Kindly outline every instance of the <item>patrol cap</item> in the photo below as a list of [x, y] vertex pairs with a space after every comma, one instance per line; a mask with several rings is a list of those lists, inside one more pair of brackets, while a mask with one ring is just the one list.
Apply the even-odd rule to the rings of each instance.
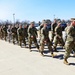
[[35, 22], [33, 21], [29, 24], [35, 24]]
[[75, 18], [71, 18], [71, 21], [75, 21]]
[[19, 24], [19, 27], [22, 27], [22, 24]]
[[61, 21], [56, 22], [59, 23], [61, 23]]
[[47, 24], [47, 22], [43, 23], [46, 24]]
[[42, 25], [44, 24], [46, 20], [44, 20], [46, 19], [42, 20], [41, 26]]

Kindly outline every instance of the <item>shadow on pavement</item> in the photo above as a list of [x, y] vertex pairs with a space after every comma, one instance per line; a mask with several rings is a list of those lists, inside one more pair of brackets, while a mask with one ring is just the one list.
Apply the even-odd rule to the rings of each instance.
[[33, 52], [40, 52], [37, 50], [30, 50]]
[[58, 55], [57, 54], [54, 58], [62, 60], [64, 55], [62, 54]]
[[71, 65], [75, 66], [75, 63], [69, 63], [69, 65]]

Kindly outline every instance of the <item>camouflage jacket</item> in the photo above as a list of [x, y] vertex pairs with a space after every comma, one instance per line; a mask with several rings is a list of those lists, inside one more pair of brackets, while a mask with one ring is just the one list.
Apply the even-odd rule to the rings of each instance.
[[35, 38], [37, 35], [37, 29], [34, 27], [29, 26], [28, 29], [28, 37], [34, 36]]
[[45, 39], [48, 38], [49, 38], [49, 33], [48, 29], [43, 27], [41, 30], [41, 38]]
[[23, 36], [23, 28], [18, 28], [17, 32], [19, 36]]
[[57, 23], [53, 23], [51, 26], [51, 31], [55, 32], [55, 29], [57, 25]]
[[15, 33], [13, 34], [17, 35], [17, 28], [15, 27], [11, 29], [12, 33]]
[[68, 27], [67, 34], [67, 41], [75, 41], [75, 27], [71, 25], [71, 26]]
[[23, 28], [23, 35], [24, 37], [28, 37], [28, 31], [27, 33], [28, 28]]
[[62, 36], [62, 27], [60, 26], [56, 26], [55, 31], [56, 35]]

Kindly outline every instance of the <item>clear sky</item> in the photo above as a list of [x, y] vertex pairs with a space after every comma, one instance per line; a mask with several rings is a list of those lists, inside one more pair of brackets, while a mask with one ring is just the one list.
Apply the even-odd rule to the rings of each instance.
[[20, 21], [25, 20], [36, 21], [40, 21], [38, 20], [42, 21], [44, 19], [49, 19], [53, 20], [54, 18], [54, 14], [55, 16], [55, 18], [68, 19], [72, 18], [70, 17], [75, 17], [75, 0], [0, 0], [0, 20], [8, 20], [6, 19], [13, 21], [13, 13], [15, 13], [15, 17], [17, 21], [18, 18]]

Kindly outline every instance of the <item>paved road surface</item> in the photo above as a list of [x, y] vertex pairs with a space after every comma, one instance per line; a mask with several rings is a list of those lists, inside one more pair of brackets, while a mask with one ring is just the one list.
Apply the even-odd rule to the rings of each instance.
[[[32, 49], [35, 51], [29, 52], [29, 50], [25, 48], [20, 48], [19, 46], [15, 45], [11, 44], [13, 43], [10, 44], [7, 42], [0, 40], [0, 75], [75, 75], [75, 59], [74, 57], [71, 57], [67, 60], [72, 64], [68, 66], [64, 64], [63, 65], [63, 61], [62, 57], [64, 53], [64, 50], [60, 49], [58, 50], [61, 52], [56, 53], [54, 53], [58, 55], [54, 58], [52, 58], [50, 53], [46, 54], [45, 52], [45, 57], [40, 56], [40, 53], [38, 53], [36, 48]], [[46, 48], [45, 50], [47, 50]], [[72, 56], [72, 54], [70, 55]]]

